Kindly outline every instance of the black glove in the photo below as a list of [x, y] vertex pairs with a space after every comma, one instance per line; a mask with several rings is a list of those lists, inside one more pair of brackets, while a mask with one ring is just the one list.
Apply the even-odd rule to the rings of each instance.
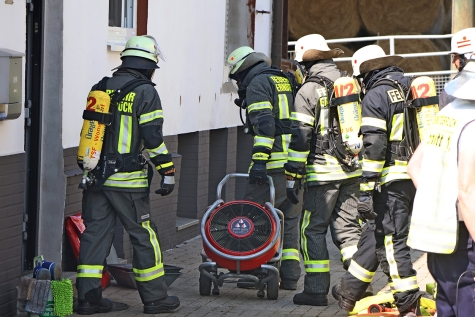
[[300, 179], [297, 179], [290, 175], [286, 175], [286, 180], [287, 178], [286, 185], [286, 190], [287, 198], [295, 205], [299, 203], [298, 196], [298, 194], [300, 186]]
[[287, 181], [286, 184], [286, 191], [287, 197], [295, 206], [299, 202], [298, 198], [298, 194], [301, 182], [301, 179], [306, 172], [302, 169], [297, 168], [287, 163], [284, 166]]
[[372, 193], [368, 192], [365, 191], [360, 193], [359, 203], [358, 201], [357, 209], [359, 213], [361, 218], [365, 220], [374, 220], [378, 216], [376, 212], [374, 212], [373, 206], [373, 202]]
[[174, 166], [174, 165], [168, 167], [160, 169], [158, 172], [162, 177], [161, 183], [160, 184], [161, 188], [155, 191], [156, 194], [160, 194], [161, 196], [165, 196], [170, 194], [174, 189], [175, 181], [174, 175], [176, 170]]
[[256, 183], [260, 186], [261, 186], [266, 183], [267, 183], [267, 179], [266, 162], [264, 161], [254, 161], [253, 165], [250, 170], [249, 175], [249, 183], [252, 184], [256, 184]]

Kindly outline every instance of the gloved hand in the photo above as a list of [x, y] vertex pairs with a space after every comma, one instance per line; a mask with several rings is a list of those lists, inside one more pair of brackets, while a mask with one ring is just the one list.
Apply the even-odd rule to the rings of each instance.
[[298, 192], [300, 188], [301, 179], [306, 172], [302, 169], [297, 168], [287, 163], [284, 166], [287, 181], [286, 184], [286, 191], [287, 197], [295, 206], [299, 202], [298, 197]]
[[300, 186], [300, 179], [297, 179], [290, 175], [286, 175], [286, 180], [287, 178], [286, 185], [286, 190], [287, 198], [295, 205], [299, 203], [298, 196], [298, 194]]
[[360, 193], [359, 203], [358, 201], [357, 209], [361, 217], [365, 220], [372, 220], [376, 219], [377, 215], [373, 208], [373, 202], [372, 193], [364, 191]]
[[253, 165], [250, 170], [249, 175], [249, 183], [252, 184], [256, 184], [256, 183], [260, 186], [261, 186], [266, 183], [267, 183], [267, 179], [266, 162], [264, 161], [254, 161]]
[[174, 165], [172, 165], [172, 166], [160, 169], [158, 172], [162, 177], [161, 184], [160, 182], [161, 188], [155, 191], [156, 194], [160, 194], [161, 196], [165, 196], [170, 194], [174, 189], [175, 181], [174, 175], [176, 170]]

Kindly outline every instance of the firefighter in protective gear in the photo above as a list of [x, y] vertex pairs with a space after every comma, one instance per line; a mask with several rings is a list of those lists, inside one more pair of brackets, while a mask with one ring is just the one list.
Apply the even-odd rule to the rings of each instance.
[[159, 57], [165, 60], [155, 39], [150, 36], [136, 36], [129, 39], [121, 55], [121, 64], [105, 84], [105, 91], [112, 94], [134, 80], [140, 79], [146, 83], [137, 87], [110, 109], [114, 119], [107, 129], [103, 151], [106, 155], [107, 164], [115, 160], [115, 173], [106, 179], [101, 189], [91, 185], [83, 192], [82, 209], [82, 217], [86, 228], [81, 238], [80, 251], [77, 270], [78, 314], [91, 314], [111, 311], [112, 307], [111, 301], [102, 297], [101, 279], [105, 260], [109, 253], [112, 243], [116, 218], [119, 218], [129, 235], [134, 249], [133, 260], [133, 269], [138, 291], [144, 305], [144, 313], [154, 314], [169, 311], [178, 307], [181, 301], [175, 296], [168, 296], [165, 281], [163, 260], [156, 227], [152, 219], [149, 201], [149, 186], [154, 169], [144, 158], [142, 151], [144, 147], [158, 172], [162, 177], [162, 186], [156, 193], [167, 195], [173, 190], [175, 168], [172, 162], [172, 158], [164, 143], [162, 134], [163, 116], [160, 99], [151, 79], [156, 69]]
[[[275, 188], [275, 207], [282, 211], [284, 215], [284, 238], [280, 271], [280, 287], [284, 289], [296, 289], [298, 280], [301, 272], [298, 245], [299, 233], [300, 205], [294, 206], [286, 197], [286, 182], [283, 165], [287, 162], [288, 148], [290, 140], [290, 117], [294, 109], [294, 99], [292, 85], [284, 73], [270, 66], [270, 60], [264, 53], [255, 52], [251, 47], [240, 47], [232, 52], [227, 59], [227, 63], [231, 68], [229, 77], [237, 82], [239, 98], [235, 103], [246, 109], [247, 121], [254, 138], [252, 161], [249, 171], [249, 182], [246, 187], [245, 199], [263, 204], [269, 200], [269, 186], [267, 182], [267, 175], [272, 177]], [[298, 198], [302, 195], [300, 191]]]
[[475, 224], [473, 220], [475, 215], [475, 198], [473, 188], [475, 184], [475, 153], [472, 140], [475, 136], [475, 94], [473, 90], [475, 79], [475, 61], [469, 61], [456, 79], [446, 85], [446, 92], [455, 99], [437, 115], [435, 123], [431, 126], [428, 135], [417, 149], [408, 166], [408, 172], [417, 188], [407, 244], [413, 248], [428, 252], [427, 259], [428, 268], [437, 283], [437, 294], [436, 298], [437, 316], [472, 316], [475, 309], [473, 294], [475, 285], [472, 273], [475, 269], [475, 259], [474, 248]]
[[[466, 28], [454, 34], [451, 40], [451, 51], [450, 53], [452, 62], [459, 72], [454, 79], [458, 77], [461, 72], [475, 50], [475, 28]], [[452, 101], [454, 100], [454, 97], [449, 96], [445, 90], [440, 94], [439, 108], [440, 110]]]
[[358, 210], [361, 217], [367, 221], [367, 229], [363, 231], [358, 246], [358, 251], [354, 254], [348, 270], [337, 285], [332, 288], [332, 294], [339, 302], [340, 307], [348, 311], [353, 309], [356, 301], [361, 299], [379, 264], [388, 278], [396, 305], [402, 315], [415, 307], [421, 294], [417, 283], [416, 272], [411, 264], [410, 250], [406, 243], [409, 217], [415, 193], [415, 189], [407, 172], [407, 163], [410, 156], [408, 149], [409, 137], [404, 128], [404, 108], [405, 98], [410, 86], [410, 79], [404, 76], [403, 70], [398, 67], [403, 61], [403, 56], [386, 56], [382, 48], [376, 45], [368, 45], [356, 51], [352, 57], [353, 75], [362, 78], [362, 89], [365, 94], [362, 101], [362, 131], [364, 148]]
[[[285, 166], [287, 177], [292, 183], [306, 177], [307, 187], [304, 196], [300, 243], [306, 272], [303, 292], [294, 295], [293, 303], [300, 305], [327, 306], [328, 302], [327, 296], [330, 286], [330, 267], [326, 239], [327, 227], [330, 226], [333, 242], [340, 250], [344, 266], [348, 265], [354, 252], [356, 251], [361, 232], [361, 227], [358, 220], [357, 204], [359, 192], [359, 176], [361, 176], [361, 168], [350, 172], [343, 170], [335, 155], [329, 154], [330, 145], [326, 136], [328, 125], [327, 121], [329, 110], [328, 106], [334, 81], [342, 76], [332, 59], [344, 53], [338, 49], [330, 50], [321, 34], [312, 34], [300, 38], [296, 43], [296, 60], [306, 71], [306, 81], [296, 94], [295, 111], [290, 115], [293, 122], [293, 131], [289, 151], [288, 162]], [[338, 127], [337, 119], [334, 115], [331, 119]], [[318, 78], [323, 80], [320, 82], [311, 81]]]

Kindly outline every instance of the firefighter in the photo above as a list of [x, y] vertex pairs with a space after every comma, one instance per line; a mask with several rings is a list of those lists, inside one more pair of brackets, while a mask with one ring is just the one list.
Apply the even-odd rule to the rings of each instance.
[[330, 49], [321, 35], [313, 34], [300, 38], [295, 44], [295, 59], [301, 66], [306, 74], [306, 80], [296, 95], [295, 110], [291, 115], [291, 119], [295, 120], [294, 131], [289, 149], [288, 162], [285, 166], [287, 177], [290, 183], [289, 199], [295, 200], [293, 188], [298, 188], [299, 181], [306, 177], [307, 187], [304, 196], [300, 243], [306, 273], [303, 292], [296, 294], [293, 298], [294, 303], [299, 305], [328, 306], [327, 296], [330, 285], [330, 271], [329, 256], [326, 243], [326, 233], [330, 224], [333, 242], [340, 250], [343, 263], [346, 268], [356, 250], [361, 231], [358, 219], [357, 205], [359, 193], [359, 178], [362, 169], [356, 168], [352, 171], [344, 171], [334, 153], [330, 155], [331, 147], [325, 126], [329, 127], [324, 118], [331, 117], [340, 132], [337, 116], [328, 116], [329, 109], [328, 105], [333, 89], [333, 82], [342, 76], [332, 59], [344, 53], [339, 49]]
[[[83, 192], [82, 207], [82, 217], [86, 228], [81, 238], [77, 272], [78, 314], [106, 313], [113, 309], [111, 300], [102, 297], [101, 279], [105, 261], [111, 248], [116, 218], [119, 218], [130, 236], [134, 251], [133, 258], [133, 269], [138, 291], [144, 306], [144, 314], [155, 314], [175, 309], [181, 304], [177, 296], [168, 296], [165, 281], [163, 259], [158, 238], [157, 228], [152, 220], [149, 202], [149, 186], [154, 170], [141, 153], [143, 144], [158, 173], [162, 176], [161, 187], [155, 192], [164, 196], [170, 194], [174, 188], [174, 175], [175, 169], [171, 155], [164, 144], [162, 131], [163, 117], [160, 99], [151, 80], [158, 65], [158, 58], [164, 58], [155, 39], [150, 36], [135, 36], [128, 40], [121, 54], [122, 63], [105, 84], [105, 91], [112, 94], [132, 81], [140, 79], [146, 82], [129, 93], [110, 110], [113, 115], [113, 121], [106, 131], [105, 144], [102, 150], [107, 158], [98, 164], [108, 169], [112, 163], [115, 173], [104, 180], [103, 186], [91, 185]], [[102, 80], [93, 90], [104, 84]]]
[[[475, 41], [475, 28], [466, 28], [454, 34], [451, 40], [451, 53], [450, 51], [451, 60], [455, 67], [457, 68], [458, 72], [454, 79], [458, 77], [460, 73], [463, 69], [471, 55], [474, 50], [475, 44], [471, 40]], [[439, 108], [440, 110], [452, 101], [454, 98], [449, 96], [445, 90], [443, 90], [439, 97]]]
[[368, 45], [355, 52], [352, 58], [353, 74], [362, 80], [362, 90], [364, 94], [362, 102], [362, 123], [361, 130], [364, 148], [358, 210], [361, 218], [366, 220], [368, 228], [362, 233], [358, 246], [358, 251], [354, 254], [348, 270], [337, 285], [332, 288], [332, 296], [338, 300], [340, 307], [348, 311], [353, 309], [356, 301], [361, 299], [379, 264], [388, 277], [395, 304], [402, 316], [415, 307], [421, 294], [417, 283], [416, 272], [411, 264], [410, 250], [406, 243], [408, 232], [408, 221], [415, 193], [415, 188], [407, 172], [407, 164], [410, 154], [411, 135], [406, 135], [404, 107], [405, 98], [410, 86], [410, 78], [404, 76], [403, 70], [397, 66], [403, 62], [403, 56], [386, 56], [382, 48], [376, 45]]
[[427, 136], [417, 149], [408, 166], [408, 172], [417, 188], [407, 244], [413, 248], [428, 252], [427, 257], [428, 269], [437, 284], [436, 306], [438, 316], [450, 317], [461, 316], [473, 316], [475, 309], [473, 298], [475, 284], [472, 276], [475, 271], [475, 259], [473, 237], [475, 237], [475, 169], [475, 151], [473, 145], [475, 134], [475, 95], [472, 82], [475, 78], [475, 61], [470, 59], [458, 77], [446, 85], [446, 91], [454, 100], [439, 113]]
[[[252, 154], [252, 161], [249, 171], [249, 181], [246, 187], [245, 199], [263, 204], [269, 200], [269, 186], [267, 182], [267, 175], [272, 177], [275, 188], [275, 207], [282, 211], [284, 215], [284, 238], [280, 271], [280, 289], [295, 290], [301, 273], [298, 247], [299, 231], [298, 225], [300, 218], [300, 204], [295, 206], [286, 198], [286, 181], [284, 171], [284, 165], [287, 161], [288, 147], [290, 140], [290, 116], [294, 109], [294, 103], [293, 86], [287, 76], [278, 69], [270, 67], [270, 59], [263, 53], [255, 52], [252, 48], [244, 46], [233, 51], [226, 60], [231, 69], [229, 77], [237, 82], [239, 97], [235, 103], [245, 109], [250, 132], [254, 135], [254, 142]], [[301, 191], [298, 195], [302, 195]]]

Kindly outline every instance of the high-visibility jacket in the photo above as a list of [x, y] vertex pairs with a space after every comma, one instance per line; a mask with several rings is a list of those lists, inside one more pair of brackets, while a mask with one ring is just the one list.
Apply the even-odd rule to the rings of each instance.
[[362, 119], [361, 132], [363, 136], [363, 148], [362, 177], [368, 182], [362, 181], [360, 185], [360, 191], [372, 191], [375, 187], [377, 180], [380, 185], [399, 180], [411, 179], [407, 172], [407, 163], [409, 154], [404, 145], [405, 141], [404, 124], [404, 94], [390, 84], [378, 84], [379, 81], [389, 79], [398, 81], [403, 88], [410, 89], [410, 79], [404, 76], [402, 69], [395, 67], [389, 67], [376, 73], [368, 74], [369, 78], [365, 78], [366, 93], [362, 101]]
[[450, 254], [456, 249], [458, 230], [457, 203], [458, 191], [458, 142], [464, 127], [469, 123], [475, 120], [475, 102], [460, 99], [456, 99], [436, 115], [434, 123], [431, 127], [427, 136], [423, 141], [426, 146], [421, 162], [420, 179], [417, 190], [411, 220], [407, 245], [415, 249], [433, 253]]
[[[103, 153], [111, 149], [116, 153], [124, 155], [127, 159], [118, 167], [118, 171], [107, 179], [104, 184], [103, 190], [112, 190], [138, 192], [147, 191], [148, 187], [148, 174], [147, 164], [139, 164], [146, 162], [141, 155], [143, 147], [147, 151], [151, 161], [158, 170], [172, 165], [171, 156], [164, 143], [162, 131], [163, 121], [163, 113], [159, 96], [156, 89], [151, 85], [144, 84], [136, 88], [117, 103], [117, 107], [109, 110], [115, 115], [112, 123], [106, 130], [106, 142], [109, 146], [107, 150], [104, 144]], [[140, 73], [130, 69], [118, 69], [107, 82], [106, 92], [110, 94], [123, 86], [128, 82], [135, 79], [147, 79]], [[113, 133], [109, 133], [108, 129], [112, 129]]]
[[[326, 153], [325, 151], [329, 147], [325, 145], [322, 137], [327, 133], [329, 110], [328, 104], [330, 97], [325, 87], [318, 83], [309, 81], [305, 83], [298, 91], [295, 99], [295, 110], [290, 117], [293, 121], [292, 138], [289, 148], [289, 155], [288, 162], [292, 167], [302, 170], [306, 166], [306, 182], [311, 186], [317, 182], [322, 182], [338, 180], [361, 176], [361, 169], [351, 172], [347, 172], [342, 169], [340, 164], [335, 157]], [[332, 82], [342, 76], [336, 65], [330, 60], [322, 60], [313, 65], [308, 72], [308, 77], [317, 76], [326, 77]], [[332, 84], [328, 89], [333, 90]]]
[[278, 74], [266, 71], [271, 69], [264, 61], [251, 69], [244, 79], [239, 88], [245, 90], [245, 100], [247, 107], [247, 113], [254, 137], [254, 142], [252, 158], [253, 162], [260, 161], [264, 161], [268, 170], [283, 169], [284, 164], [287, 162], [288, 148], [290, 140], [290, 116], [294, 108], [294, 103], [293, 88], [288, 78], [284, 75], [279, 76]]

